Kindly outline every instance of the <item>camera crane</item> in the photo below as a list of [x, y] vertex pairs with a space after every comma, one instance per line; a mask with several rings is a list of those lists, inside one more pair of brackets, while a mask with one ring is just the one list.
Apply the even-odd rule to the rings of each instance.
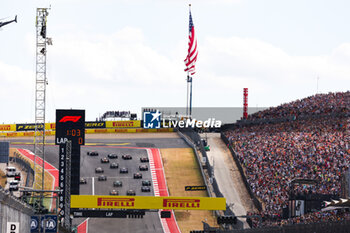
[[17, 24], [17, 15], [16, 15], [14, 20], [7, 21], [1, 22], [0, 20], [0, 28], [4, 26], [13, 22], [16, 22]]

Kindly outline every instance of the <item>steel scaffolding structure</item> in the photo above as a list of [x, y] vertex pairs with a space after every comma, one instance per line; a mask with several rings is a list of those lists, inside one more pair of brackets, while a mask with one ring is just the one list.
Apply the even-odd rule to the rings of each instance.
[[[45, 158], [44, 154], [45, 142], [45, 107], [47, 78], [46, 77], [46, 56], [48, 39], [46, 36], [46, 25], [48, 13], [48, 8], [37, 8], [36, 19], [36, 78], [35, 101], [35, 125], [34, 148], [34, 171], [36, 175], [34, 176], [34, 180], [40, 178], [40, 173], [38, 178], [37, 175], [36, 162], [36, 156], [42, 157], [44, 162]], [[46, 163], [42, 162], [41, 181], [41, 189], [44, 190], [44, 176], [45, 164]], [[35, 182], [38, 184], [40, 182]]]

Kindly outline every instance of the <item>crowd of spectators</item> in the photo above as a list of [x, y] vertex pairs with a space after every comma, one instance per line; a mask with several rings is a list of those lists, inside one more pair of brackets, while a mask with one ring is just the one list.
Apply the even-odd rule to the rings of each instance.
[[277, 107], [271, 108], [249, 115], [248, 119], [252, 120], [257, 119], [269, 119], [274, 118], [293, 117], [297, 118], [302, 117], [313, 115], [329, 114], [336, 113], [349, 113], [350, 109], [350, 91], [345, 92], [341, 92], [325, 94], [318, 94], [299, 100], [288, 103], [283, 104]]
[[[346, 220], [350, 220], [350, 213], [346, 211], [340, 210], [334, 210], [330, 211], [321, 211], [310, 213], [308, 213], [304, 215], [291, 218], [287, 219], [283, 219], [277, 218], [273, 219], [269, 218], [263, 218], [262, 226], [280, 226], [296, 224], [306, 224], [313, 223], [330, 222], [334, 222]], [[259, 221], [256, 221], [258, 220], [253, 218], [251, 219], [252, 227], [255, 228], [259, 227]], [[246, 215], [250, 216], [254, 215], [253, 213], [249, 213]]]
[[[282, 207], [288, 202], [290, 192], [299, 193], [327, 194], [340, 195], [340, 183], [341, 175], [347, 170], [350, 162], [350, 136], [348, 127], [350, 122], [346, 116], [333, 116], [339, 113], [350, 113], [350, 92], [339, 93], [321, 94], [287, 104], [255, 114], [251, 119], [257, 119], [271, 117], [285, 117], [289, 115], [302, 116], [318, 114], [323, 117], [302, 118], [275, 124], [262, 124], [243, 127], [224, 132], [229, 140], [245, 172], [246, 178], [253, 192], [262, 202], [264, 208], [259, 214], [265, 218], [265, 225], [271, 225], [285, 223], [321, 221], [332, 217], [334, 213], [330, 214], [324, 213], [312, 214], [282, 222]], [[317, 185], [304, 185], [294, 186], [292, 191], [289, 183], [296, 178], [311, 179], [317, 181]], [[324, 116], [331, 112], [332, 115]]]

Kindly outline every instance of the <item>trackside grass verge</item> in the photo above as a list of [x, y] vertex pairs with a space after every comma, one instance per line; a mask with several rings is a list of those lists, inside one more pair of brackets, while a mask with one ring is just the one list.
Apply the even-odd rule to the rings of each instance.
[[0, 171], [0, 186], [4, 188], [5, 188], [7, 178], [5, 172], [1, 170]]
[[[168, 188], [170, 196], [189, 196], [206, 197], [208, 196], [206, 191], [185, 191], [185, 186], [191, 186], [204, 185], [203, 179], [201, 175], [199, 165], [198, 165], [192, 148], [171, 148], [167, 149], [160, 149], [161, 154]], [[202, 221], [206, 222], [211, 226], [217, 226], [215, 217], [212, 211], [194, 210], [189, 211], [187, 210], [175, 210], [175, 214], [177, 222], [182, 232], [189, 232], [192, 230], [199, 230], [203, 229]]]

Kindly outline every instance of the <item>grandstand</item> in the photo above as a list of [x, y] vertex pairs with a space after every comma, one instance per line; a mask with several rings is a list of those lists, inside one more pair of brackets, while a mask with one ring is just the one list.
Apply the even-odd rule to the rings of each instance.
[[130, 113], [130, 111], [107, 111], [100, 116], [101, 117], [96, 118], [96, 121], [105, 121], [110, 120], [114, 121], [119, 120], [136, 120], [137, 118], [137, 114], [135, 113]]
[[[321, 203], [325, 200], [341, 197], [341, 179], [348, 169], [350, 156], [350, 136], [349, 132], [350, 104], [350, 92], [319, 94], [285, 104], [249, 115], [247, 120], [242, 120], [232, 128], [224, 132], [243, 169], [246, 180], [254, 194], [262, 204], [262, 210], [249, 215], [258, 214], [263, 217], [263, 226], [273, 226], [300, 223], [308, 223], [349, 220], [350, 214], [343, 210], [335, 210], [321, 213]], [[295, 179], [313, 181], [294, 185], [290, 184]], [[257, 224], [252, 218], [251, 225], [256, 228]], [[303, 204], [303, 211], [299, 211], [301, 203]]]
[[258, 112], [248, 116], [248, 119], [254, 120], [255, 119], [262, 119], [281, 118], [292, 117], [296, 118], [323, 115], [345, 114], [350, 112], [350, 91], [345, 92], [340, 92], [324, 94], [318, 94], [299, 100], [288, 103], [283, 104], [277, 107], [267, 109], [263, 111]]

